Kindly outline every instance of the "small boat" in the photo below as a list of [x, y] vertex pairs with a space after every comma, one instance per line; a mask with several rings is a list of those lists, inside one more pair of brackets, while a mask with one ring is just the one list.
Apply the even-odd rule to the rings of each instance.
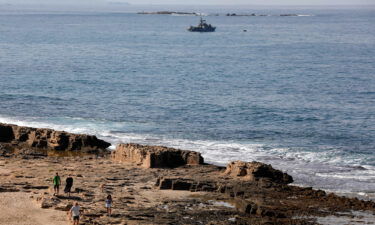
[[207, 24], [205, 19], [204, 21], [202, 17], [201, 16], [200, 22], [198, 26], [190, 26], [188, 29], [188, 31], [193, 32], [214, 32], [216, 29], [217, 28], [211, 25], [212, 24]]

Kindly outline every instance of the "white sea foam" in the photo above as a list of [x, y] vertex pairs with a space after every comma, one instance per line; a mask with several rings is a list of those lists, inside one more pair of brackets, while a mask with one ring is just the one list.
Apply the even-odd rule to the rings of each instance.
[[342, 225], [346, 224], [357, 225], [370, 224], [374, 224], [373, 221], [375, 220], [375, 216], [372, 212], [368, 211], [348, 211], [350, 212], [346, 212], [338, 213], [338, 215], [332, 215], [324, 217], [303, 217], [305, 216], [299, 217], [295, 217], [295, 219], [302, 218], [307, 218], [316, 219], [319, 224], [328, 225], [335, 225], [342, 224]]

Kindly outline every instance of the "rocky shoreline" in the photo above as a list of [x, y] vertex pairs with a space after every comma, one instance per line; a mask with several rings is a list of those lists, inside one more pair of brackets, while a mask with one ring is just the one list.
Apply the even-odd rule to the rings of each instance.
[[[375, 202], [343, 197], [310, 188], [292, 186], [293, 178], [289, 175], [260, 162], [243, 162], [239, 161], [228, 163], [227, 168], [205, 164], [201, 153], [157, 146], [145, 146], [137, 144], [119, 144], [114, 152], [105, 151], [110, 144], [93, 136], [76, 134], [48, 129], [38, 129], [0, 123], [0, 199], [3, 193], [28, 193], [31, 200], [41, 207], [66, 212], [75, 201], [79, 202], [84, 210], [81, 224], [319, 224], [319, 218], [334, 217], [344, 218], [347, 224], [366, 224], [359, 212], [375, 217]], [[69, 173], [73, 175], [74, 181], [73, 192], [70, 198], [66, 194], [53, 195], [51, 178], [58, 171], [64, 182]], [[104, 199], [109, 192], [113, 196], [114, 202], [112, 217], [107, 216], [104, 206]]]

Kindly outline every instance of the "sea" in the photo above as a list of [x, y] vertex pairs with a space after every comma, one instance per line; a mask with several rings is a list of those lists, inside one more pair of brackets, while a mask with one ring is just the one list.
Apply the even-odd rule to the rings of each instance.
[[[111, 143], [113, 148], [120, 142], [165, 146], [201, 152], [206, 162], [224, 166], [232, 160], [260, 161], [291, 174], [295, 180], [294, 184], [367, 199], [375, 199], [375, 7], [336, 7], [184, 6], [140, 6], [118, 5], [83, 8], [0, 5], [0, 122], [35, 127], [51, 128], [70, 132], [92, 134]], [[200, 16], [176, 15], [145, 15], [136, 13], [162, 10], [196, 12], [218, 29], [212, 33], [196, 33], [186, 31], [189, 26], [198, 24]], [[248, 14], [255, 12], [256, 16], [226, 16], [225, 13]]]

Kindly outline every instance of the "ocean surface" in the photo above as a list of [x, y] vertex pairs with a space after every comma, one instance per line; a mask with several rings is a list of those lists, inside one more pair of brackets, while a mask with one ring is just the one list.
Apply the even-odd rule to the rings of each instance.
[[[261, 161], [288, 172], [295, 178], [295, 184], [375, 199], [375, 8], [310, 9], [298, 8], [204, 8], [180, 9], [185, 11], [198, 10], [218, 29], [215, 33], [191, 33], [186, 30], [188, 26], [197, 24], [200, 17], [168, 15], [137, 15], [136, 11], [154, 11], [154, 8], [131, 8], [112, 10], [65, 11], [61, 10], [25, 10], [8, 6], [0, 8], [0, 122], [37, 127], [47, 127], [72, 132], [93, 134], [112, 143], [129, 142], [166, 146], [199, 151], [208, 162], [223, 165], [232, 160]], [[229, 17], [222, 15], [227, 12], [264, 14], [268, 16], [242, 17]], [[298, 14], [300, 16], [279, 16], [286, 13]]]

